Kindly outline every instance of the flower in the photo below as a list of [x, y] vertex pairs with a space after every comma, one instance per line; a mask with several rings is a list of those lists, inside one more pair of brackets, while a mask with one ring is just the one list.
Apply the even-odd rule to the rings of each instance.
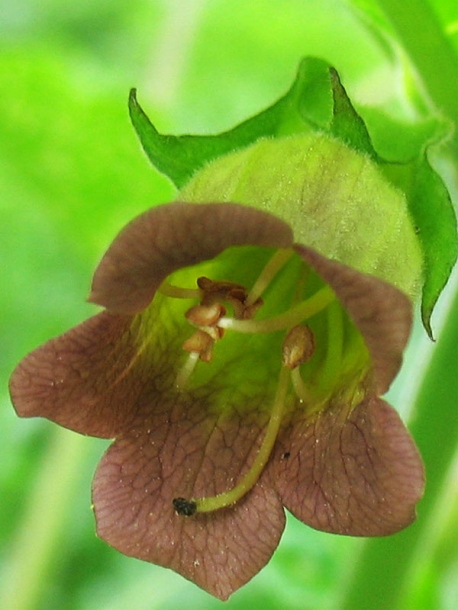
[[223, 600], [265, 566], [279, 542], [285, 523], [285, 507], [299, 519], [320, 530], [359, 536], [389, 535], [412, 522], [424, 485], [423, 467], [415, 445], [395, 410], [381, 398], [398, 372], [411, 324], [411, 300], [392, 284], [327, 257], [307, 246], [295, 243], [291, 225], [269, 212], [234, 203], [174, 203], [153, 208], [133, 220], [114, 240], [95, 273], [90, 299], [106, 310], [29, 354], [14, 371], [9, 389], [19, 416], [42, 416], [83, 434], [116, 439], [102, 459], [93, 482], [93, 501], [99, 536], [123, 553], [173, 569]]

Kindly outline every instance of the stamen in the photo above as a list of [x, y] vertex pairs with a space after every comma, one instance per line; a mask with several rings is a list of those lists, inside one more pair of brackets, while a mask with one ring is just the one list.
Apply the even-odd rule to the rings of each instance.
[[211, 512], [231, 505], [237, 502], [251, 490], [258, 480], [269, 459], [280, 429], [290, 377], [289, 368], [282, 367], [270, 419], [267, 428], [263, 441], [256, 457], [250, 469], [233, 489], [215, 496], [196, 499], [175, 498], [172, 504], [179, 515], [190, 516], [197, 512]]
[[243, 300], [246, 295], [246, 291], [243, 285], [228, 281], [221, 280], [212, 280], [209, 278], [202, 276], [197, 279], [197, 286], [202, 290], [204, 298], [203, 299], [205, 305], [210, 304], [216, 300], [217, 301], [226, 300], [228, 293], [238, 293]]
[[197, 327], [210, 326], [214, 325], [221, 317], [225, 315], [226, 311], [225, 307], [219, 303], [215, 303], [209, 306], [201, 305], [196, 305], [190, 308], [185, 314], [186, 319], [193, 325]]
[[287, 311], [282, 314], [263, 320], [236, 320], [232, 318], [225, 317], [221, 318], [217, 324], [219, 327], [232, 330], [243, 333], [267, 333], [286, 329], [301, 323], [302, 321], [311, 317], [324, 309], [335, 299], [335, 295], [329, 286], [325, 286], [318, 291], [312, 296], [304, 301], [292, 307]]
[[292, 383], [294, 390], [300, 401], [308, 405], [312, 404], [312, 395], [310, 391], [305, 384], [302, 378], [299, 366], [291, 371], [291, 377]]
[[341, 369], [344, 333], [341, 305], [337, 302], [331, 305], [327, 310], [328, 332], [327, 349], [325, 359], [320, 369], [318, 382], [318, 386], [321, 393], [327, 394], [331, 392], [338, 378]]
[[283, 343], [283, 364], [291, 370], [291, 378], [294, 389], [300, 401], [311, 405], [311, 394], [304, 383], [300, 373], [300, 365], [310, 360], [315, 350], [315, 339], [310, 327], [303, 325], [297, 325], [290, 330]]
[[200, 299], [204, 296], [204, 291], [200, 289], [191, 289], [174, 286], [165, 281], [159, 286], [158, 292], [168, 297], [186, 299]]
[[212, 355], [214, 339], [210, 334], [203, 329], [197, 329], [194, 334], [185, 341], [182, 346], [184, 350], [192, 353], [195, 352], [199, 354], [199, 359], [205, 362], [210, 362]]
[[278, 249], [265, 266], [260, 275], [249, 292], [247, 297], [245, 300], [245, 305], [249, 306], [255, 303], [271, 282], [280, 269], [284, 266], [294, 253], [293, 249]]
[[309, 360], [313, 355], [315, 348], [315, 339], [312, 331], [307, 325], [296, 325], [289, 331], [284, 340], [282, 351], [283, 365], [292, 370], [298, 367]]
[[179, 391], [183, 391], [185, 388], [189, 380], [200, 357], [199, 352], [191, 352], [188, 357], [181, 369], [179, 371], [175, 379], [175, 388]]
[[263, 301], [259, 298], [256, 302], [251, 305], [247, 306], [245, 303], [245, 294], [241, 297], [238, 295], [234, 292], [228, 294], [228, 302], [232, 305], [235, 319], [240, 319], [240, 320], [253, 318], [259, 308], [263, 305]]

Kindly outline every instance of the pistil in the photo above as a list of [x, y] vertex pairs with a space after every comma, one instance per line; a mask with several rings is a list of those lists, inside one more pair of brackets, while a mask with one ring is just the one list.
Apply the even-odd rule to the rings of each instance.
[[318, 386], [320, 393], [323, 397], [327, 396], [333, 389], [340, 374], [343, 354], [344, 332], [342, 314], [342, 310], [337, 302], [331, 304], [327, 310], [327, 332], [326, 353], [324, 361], [320, 368], [318, 380]]
[[173, 499], [173, 506], [178, 514], [184, 516], [191, 516], [196, 513], [211, 512], [227, 507], [237, 502], [242, 498], [252, 489], [259, 479], [270, 457], [279, 432], [287, 400], [287, 396], [291, 375], [295, 371], [312, 357], [315, 347], [315, 338], [309, 327], [303, 325], [299, 325], [290, 329], [283, 342], [282, 355], [282, 366], [269, 421], [261, 446], [250, 468], [237, 485], [228, 491], [209, 497], [186, 499], [181, 497]]
[[270, 418], [262, 444], [251, 467], [238, 484], [230, 490], [213, 496], [194, 499], [176, 498], [172, 501], [177, 514], [185, 516], [191, 516], [196, 513], [211, 512], [227, 507], [237, 502], [251, 490], [258, 480], [268, 461], [278, 435], [284, 411], [290, 376], [289, 368], [283, 366], [279, 376], [279, 380]]

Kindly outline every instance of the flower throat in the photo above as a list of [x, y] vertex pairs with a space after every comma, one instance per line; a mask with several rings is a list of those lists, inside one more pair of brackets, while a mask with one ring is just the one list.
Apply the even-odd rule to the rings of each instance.
[[[164, 281], [159, 291], [162, 295], [174, 299], [190, 299], [196, 301], [184, 314], [190, 328], [190, 333], [181, 346], [188, 355], [176, 374], [175, 387], [179, 393], [189, 389], [198, 368], [218, 359], [227, 336], [231, 333], [250, 335], [280, 334], [283, 338], [278, 353], [278, 381], [270, 409], [269, 418], [259, 450], [249, 469], [233, 488], [214, 496], [197, 498], [173, 498], [173, 506], [177, 514], [189, 517], [197, 513], [211, 512], [234, 504], [249, 492], [259, 479], [272, 453], [290, 397], [303, 408], [312, 412], [321, 408], [336, 388], [342, 368], [344, 341], [344, 324], [342, 308], [330, 287], [311, 278], [312, 271], [300, 260], [300, 274], [293, 273], [294, 288], [288, 309], [265, 318], [258, 317], [266, 306], [262, 297], [272, 298], [274, 280], [278, 276], [291, 270], [291, 263], [297, 257], [292, 249], [278, 249], [268, 261], [250, 289], [236, 282], [197, 277], [197, 288], [181, 288]], [[309, 320], [316, 317], [321, 319], [314, 332], [309, 324]], [[316, 351], [320, 352], [313, 367], [308, 371]]]

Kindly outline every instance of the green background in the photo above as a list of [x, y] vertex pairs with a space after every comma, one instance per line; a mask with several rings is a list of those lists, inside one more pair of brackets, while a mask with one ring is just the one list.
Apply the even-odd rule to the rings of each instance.
[[[0, 607], [4, 610], [125, 610], [247, 608], [294, 610], [453, 610], [458, 602], [458, 415], [456, 279], [453, 275], [432, 319], [437, 343], [429, 342], [418, 320], [403, 370], [388, 397], [408, 421], [425, 458], [429, 483], [415, 526], [387, 540], [362, 541], [319, 533], [289, 518], [285, 535], [271, 563], [224, 605], [170, 571], [122, 556], [95, 537], [89, 489], [94, 468], [107, 443], [70, 433], [44, 420], [18, 420], [10, 404], [6, 382], [15, 364], [26, 352], [91, 315], [96, 309], [85, 302], [93, 269], [113, 237], [129, 219], [151, 206], [174, 198], [173, 186], [149, 166], [127, 117], [127, 96], [133, 85], [143, 106], [162, 133], [208, 133], [223, 131], [267, 106], [285, 92], [293, 80], [301, 56], [319, 56], [336, 66], [353, 101], [368, 124], [379, 152], [392, 156], [405, 151], [425, 124], [440, 115], [445, 124], [458, 122], [458, 6], [456, 1], [326, 0], [101, 0], [64, 3], [59, 0], [0, 0], [0, 375]], [[432, 148], [430, 158], [457, 200], [457, 136]]]

